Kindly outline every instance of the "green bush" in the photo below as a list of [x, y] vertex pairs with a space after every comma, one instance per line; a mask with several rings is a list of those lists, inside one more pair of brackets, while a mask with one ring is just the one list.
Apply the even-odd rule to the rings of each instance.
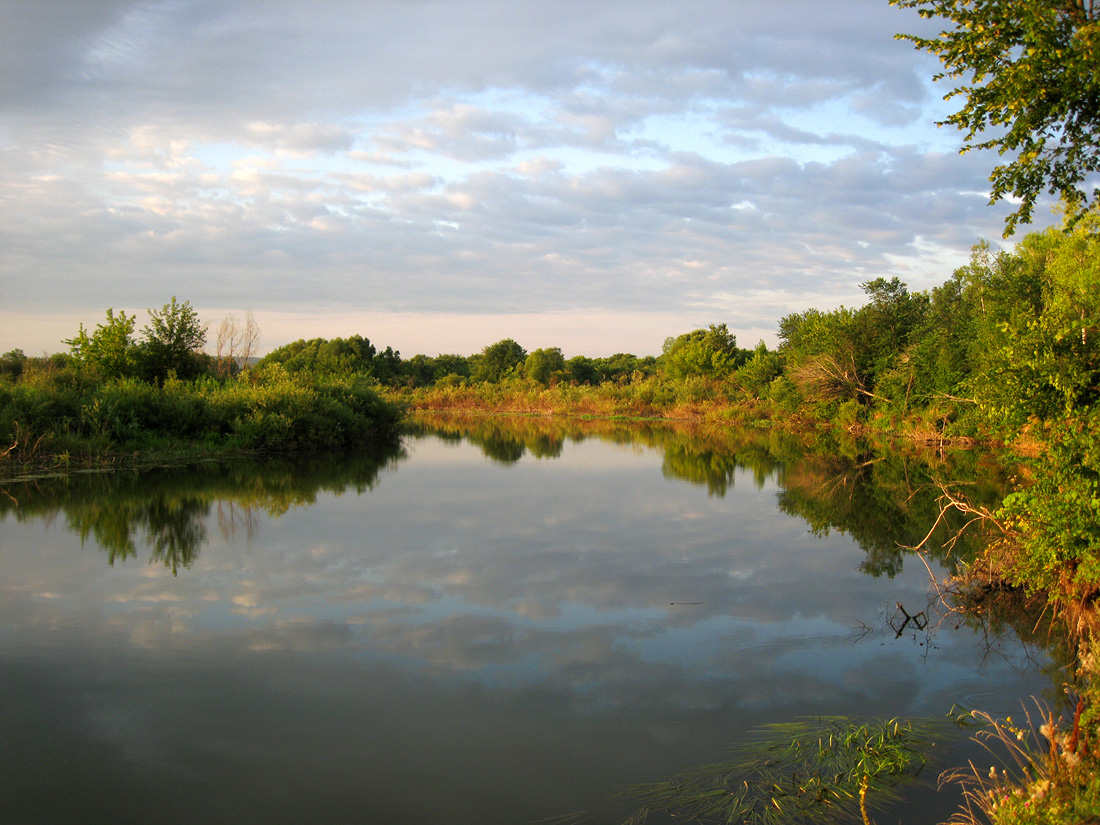
[[191, 382], [168, 378], [161, 387], [132, 377], [99, 381], [69, 369], [43, 374], [31, 381], [0, 385], [0, 437], [6, 446], [21, 443], [25, 446], [8, 452], [8, 460], [32, 459], [28, 452], [33, 441], [37, 458], [46, 453], [89, 457], [110, 452], [211, 449], [277, 450], [348, 448], [395, 432], [400, 420], [399, 408], [380, 399], [372, 380], [361, 377], [326, 377], [291, 376], [278, 366], [259, 372], [256, 382], [246, 379], [221, 382], [208, 376]]

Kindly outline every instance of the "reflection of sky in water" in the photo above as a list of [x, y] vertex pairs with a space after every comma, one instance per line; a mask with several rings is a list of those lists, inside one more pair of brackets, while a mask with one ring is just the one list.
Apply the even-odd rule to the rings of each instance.
[[[1003, 703], [1042, 689], [1042, 679], [1020, 675], [1020, 656], [1009, 647], [975, 671], [983, 652], [970, 630], [895, 636], [884, 624], [900, 601], [913, 613], [928, 606], [927, 576], [921, 564], [910, 564], [893, 580], [859, 573], [864, 554], [844, 535], [812, 536], [803, 522], [776, 513], [774, 478], [758, 486], [749, 472], [739, 472], [725, 497], [663, 474], [660, 451], [597, 441], [567, 442], [560, 458], [494, 464], [473, 446], [426, 438], [410, 442], [408, 459], [383, 472], [373, 490], [362, 495], [321, 493], [313, 507], [292, 509], [280, 518], [257, 513], [251, 538], [221, 535], [213, 527], [192, 568], [177, 574], [146, 562], [147, 551], [110, 568], [92, 541], [84, 547], [56, 521], [0, 522], [0, 656], [6, 664], [35, 662], [34, 680], [43, 679], [87, 729], [90, 742], [109, 743], [149, 770], [168, 770], [158, 759], [199, 771], [181, 749], [213, 749], [215, 763], [244, 767], [263, 760], [249, 746], [269, 734], [208, 718], [215, 688], [233, 712], [301, 738], [306, 751], [356, 730], [356, 758], [378, 759], [374, 733], [359, 729], [362, 702], [415, 703], [416, 713], [383, 712], [394, 734], [434, 753], [445, 748], [427, 730], [459, 728], [486, 753], [486, 774], [517, 769], [531, 748], [565, 762], [532, 764], [527, 780], [540, 772], [557, 778], [588, 759], [622, 761], [575, 783], [604, 786], [653, 776], [629, 772], [672, 768], [752, 724], [807, 713], [941, 714], [962, 698], [992, 693]], [[416, 756], [407, 753], [395, 762], [393, 788], [416, 784]], [[179, 721], [168, 722], [158, 702], [175, 701]], [[566, 729], [584, 739], [564, 747], [555, 736]], [[523, 759], [515, 757], [517, 726], [524, 729]], [[539, 731], [526, 730], [523, 718], [540, 719]], [[456, 771], [451, 781], [479, 782]]]
[[939, 634], [932, 649], [879, 634], [859, 642], [853, 628], [882, 626], [887, 609], [900, 601], [916, 612], [928, 602], [926, 573], [913, 563], [893, 580], [868, 578], [857, 571], [862, 554], [845, 536], [813, 537], [801, 522], [774, 512], [775, 484], [758, 485], [743, 471], [725, 497], [708, 496], [699, 487], [660, 475], [660, 453], [592, 441], [567, 444], [562, 459], [524, 459], [508, 467], [487, 462], [476, 449], [426, 438], [412, 443], [409, 460], [384, 473], [377, 488], [365, 495], [322, 495], [315, 506], [278, 517], [261, 516], [251, 542], [214, 534], [192, 568], [177, 575], [134, 558], [108, 569], [90, 546], [41, 568], [34, 557], [10, 557], [5, 565], [21, 580], [43, 579], [35, 592], [58, 591], [61, 600], [33, 599], [30, 615], [62, 623], [66, 614], [101, 611], [109, 628], [127, 627], [147, 645], [245, 635], [251, 649], [341, 649], [359, 656], [381, 656], [496, 684], [552, 678], [563, 662], [600, 663], [608, 653], [648, 674], [654, 667], [678, 669], [688, 679], [745, 678], [766, 662], [769, 672], [838, 679], [849, 669], [872, 667], [882, 655], [902, 650], [930, 680], [958, 656], [970, 662], [972, 639]]

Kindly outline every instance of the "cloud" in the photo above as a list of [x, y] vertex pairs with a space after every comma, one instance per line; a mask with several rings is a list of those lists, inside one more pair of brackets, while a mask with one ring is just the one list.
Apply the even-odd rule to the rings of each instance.
[[0, 348], [53, 348], [19, 315], [93, 313], [125, 303], [155, 306], [177, 293], [198, 306], [318, 313], [335, 306], [365, 314], [493, 315], [583, 312], [676, 313], [688, 325], [703, 311], [741, 331], [767, 329], [811, 296], [827, 305], [850, 300], [859, 282], [881, 275], [923, 273], [919, 288], [947, 278], [928, 264], [959, 264], [977, 239], [999, 237], [1003, 209], [984, 205], [991, 157], [955, 155], [957, 140], [931, 126], [942, 105], [929, 87], [930, 64], [892, 34], [923, 23], [882, 3], [790, 0], [774, 4], [693, 0], [672, 4], [545, 2], [502, 4], [481, 0], [345, 3], [166, 2], [99, 3], [58, 15], [56, 3], [7, 2], [0, 87], [0, 195], [13, 204], [0, 231], [0, 285], [15, 323], [0, 333]]

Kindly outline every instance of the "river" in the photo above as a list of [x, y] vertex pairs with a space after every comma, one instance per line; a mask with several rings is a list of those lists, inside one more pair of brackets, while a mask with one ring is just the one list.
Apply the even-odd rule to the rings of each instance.
[[[999, 471], [983, 456], [880, 455], [857, 443], [825, 445], [769, 434], [716, 435], [664, 428], [484, 419], [430, 424], [397, 447], [359, 455], [247, 460], [5, 482], [0, 499], [0, 823], [353, 823], [511, 825], [584, 813], [590, 822], [615, 823], [632, 809], [621, 789], [720, 759], [762, 725], [821, 715], [944, 718], [956, 704], [1011, 714], [1032, 696], [1051, 695], [1052, 659], [1039, 645], [946, 612], [935, 598], [924, 563], [901, 546], [918, 542], [935, 516], [934, 478], [965, 478], [979, 495], [996, 496]], [[879, 822], [930, 823], [948, 817], [959, 798], [924, 787], [908, 792]], [[962, 733], [941, 742], [940, 762], [973, 757]], [[937, 575], [956, 558], [938, 550], [927, 558]]]

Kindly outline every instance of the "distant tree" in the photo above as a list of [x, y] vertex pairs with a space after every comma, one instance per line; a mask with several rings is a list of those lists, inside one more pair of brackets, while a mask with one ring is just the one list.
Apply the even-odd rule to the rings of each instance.
[[189, 378], [202, 373], [204, 361], [197, 356], [206, 342], [206, 326], [200, 323], [196, 312], [188, 300], [180, 304], [174, 295], [170, 302], [159, 310], [149, 309], [150, 320], [142, 332], [143, 338], [139, 353], [142, 364], [142, 370], [147, 378], [162, 383], [170, 373], [180, 378]]
[[718, 324], [666, 339], [659, 364], [673, 378], [684, 378], [690, 376], [701, 376], [719, 379], [727, 377], [744, 361], [744, 356], [737, 346], [736, 337], [729, 332], [725, 324]]
[[81, 323], [77, 335], [62, 342], [70, 346], [72, 356], [81, 367], [90, 369], [102, 377], [112, 378], [130, 375], [136, 370], [136, 354], [133, 333], [136, 318], [120, 311], [117, 317], [111, 308], [106, 311], [106, 322], [98, 325], [90, 335]]
[[13, 380], [18, 379], [22, 374], [24, 370], [27, 358], [21, 349], [14, 349], [0, 356], [0, 379], [7, 378]]
[[[908, 397], [913, 371], [898, 372], [899, 363], [907, 362], [907, 350], [927, 311], [928, 299], [924, 293], [911, 293], [899, 278], [888, 280], [880, 278], [861, 285], [871, 300], [857, 311], [842, 307], [829, 313], [814, 309], [784, 317], [779, 324], [780, 354], [786, 359], [788, 375], [805, 397], [813, 401], [858, 401], [864, 404], [897, 400], [885, 394], [899, 388], [902, 401]], [[891, 380], [889, 390], [880, 385], [887, 375]]]
[[964, 132], [964, 152], [974, 149], [994, 149], [1012, 159], [993, 168], [991, 203], [1011, 195], [1020, 199], [1020, 205], [1006, 219], [1005, 237], [1011, 234], [1019, 222], [1029, 223], [1037, 197], [1046, 189], [1080, 212], [1100, 198], [1100, 187], [1087, 196], [1080, 186], [1100, 168], [1100, 11], [1100, 3], [1083, 0], [889, 0], [894, 6], [916, 9], [921, 17], [941, 20], [949, 27], [932, 39], [905, 33], [897, 36], [938, 57], [945, 69], [933, 79], [963, 80], [945, 98], [964, 97], [961, 108], [938, 125], [951, 124]]
[[376, 349], [369, 339], [357, 334], [346, 338], [325, 339], [321, 338], [301, 339], [273, 350], [259, 362], [259, 366], [281, 363], [288, 372], [315, 374], [374, 374]]
[[485, 347], [481, 354], [472, 377], [475, 381], [486, 382], [498, 382], [507, 375], [515, 371], [518, 366], [524, 363], [527, 356], [526, 350], [511, 338], [507, 338]]
[[469, 378], [471, 374], [469, 360], [464, 356], [453, 354], [442, 354], [432, 359], [433, 373], [433, 379], [437, 381], [449, 375]]
[[909, 387], [915, 377], [911, 370], [905, 370], [906, 389], [901, 392], [895, 381], [895, 389], [886, 391], [882, 383], [885, 376], [892, 371], [896, 372], [901, 362], [912, 363], [906, 356], [907, 350], [922, 324], [929, 305], [929, 298], [924, 292], [911, 293], [904, 282], [896, 277], [889, 280], [878, 278], [860, 285], [870, 300], [856, 312], [853, 329], [857, 369], [861, 371], [869, 385], [876, 388], [876, 394], [900, 398], [909, 396]]
[[544, 385], [549, 385], [553, 376], [561, 374], [565, 369], [566, 365], [564, 357], [560, 348], [554, 347], [553, 348], [537, 349], [528, 355], [524, 363], [524, 372], [527, 377]]
[[761, 340], [754, 351], [752, 356], [737, 370], [736, 375], [737, 382], [747, 395], [758, 398], [766, 396], [769, 386], [783, 372], [783, 360], [779, 353], [774, 351], [769, 351], [765, 343]]
[[855, 313], [843, 306], [836, 310], [825, 312], [812, 308], [801, 313], [793, 313], [781, 319], [778, 332], [780, 343], [779, 352], [787, 362], [787, 375], [802, 396], [813, 402], [841, 402], [855, 400], [865, 401], [875, 397], [868, 383], [869, 379], [865, 369], [861, 369], [862, 356], [856, 344], [858, 337]]
[[378, 381], [387, 384], [394, 384], [399, 382], [402, 372], [402, 361], [399, 352], [388, 345], [384, 350], [378, 352], [373, 361], [371, 372]]
[[566, 368], [569, 372], [570, 378], [578, 384], [596, 384], [600, 382], [600, 374], [593, 359], [582, 355], [578, 355], [570, 359], [566, 363]]
[[435, 375], [433, 359], [423, 354], [416, 354], [411, 358], [403, 361], [401, 365], [401, 374], [407, 387], [428, 386], [435, 382]]
[[260, 331], [251, 310], [249, 309], [242, 324], [234, 315], [228, 315], [220, 324], [217, 332], [215, 361], [217, 374], [224, 376], [229, 375], [248, 365], [255, 353], [260, 339]]

